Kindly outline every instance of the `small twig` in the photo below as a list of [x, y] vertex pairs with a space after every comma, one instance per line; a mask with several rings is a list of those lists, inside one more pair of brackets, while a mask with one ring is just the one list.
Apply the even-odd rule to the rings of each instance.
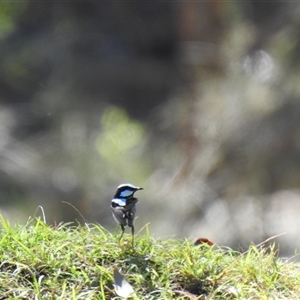
[[43, 222], [46, 223], [46, 219], [43, 207], [42, 206], [38, 206], [35, 211], [34, 216], [35, 216], [39, 208], [41, 210], [43, 219]]
[[147, 227], [150, 223], [150, 222], [146, 224], [137, 232], [137, 234], [135, 235], [137, 235]]
[[69, 205], [80, 215], [83, 220], [85, 225], [89, 228], [88, 224], [87, 224], [85, 219], [81, 212], [72, 204], [69, 202], [63, 201], [61, 202]]
[[[281, 233], [277, 235], [271, 237], [260, 243], [254, 246], [258, 247], [270, 241], [271, 240], [272, 240], [285, 234], [286, 234], [286, 232], [282, 232], [284, 233]], [[243, 252], [243, 254], [247, 253], [249, 250], [249, 248], [247, 251]]]

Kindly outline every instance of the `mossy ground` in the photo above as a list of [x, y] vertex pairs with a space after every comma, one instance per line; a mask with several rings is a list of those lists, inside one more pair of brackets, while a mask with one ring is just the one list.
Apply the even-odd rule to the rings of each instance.
[[300, 291], [300, 264], [286, 262], [276, 257], [275, 247], [251, 246], [246, 252], [241, 253], [215, 246], [201, 245], [196, 247], [188, 240], [169, 239], [165, 240], [156, 240], [149, 233], [146, 227], [136, 236], [135, 249], [131, 248], [131, 235], [125, 235], [123, 242], [119, 246], [118, 236], [108, 232], [99, 225], [91, 224], [84, 226], [68, 224], [61, 224], [55, 227], [47, 225], [40, 219], [32, 219], [24, 226], [18, 225], [12, 226], [2, 217], [0, 233], [0, 299], [119, 299], [115, 293], [113, 285], [113, 269], [116, 265], [136, 292], [134, 299], [288, 299], [299, 299]]

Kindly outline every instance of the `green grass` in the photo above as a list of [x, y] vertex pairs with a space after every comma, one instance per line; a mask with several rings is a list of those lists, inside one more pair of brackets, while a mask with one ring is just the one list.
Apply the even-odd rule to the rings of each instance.
[[[47, 225], [40, 219], [32, 219], [24, 226], [17, 225], [11, 226], [5, 219], [1, 217], [0, 240], [0, 299], [119, 299], [114, 292], [113, 281], [113, 269], [116, 265], [137, 293], [134, 299], [276, 299], [299, 299], [300, 291], [300, 264], [285, 262], [277, 258], [273, 247], [267, 248], [252, 246], [244, 253], [202, 245], [195, 247], [187, 240], [156, 240], [147, 232], [147, 228], [137, 235], [135, 248], [131, 249], [131, 236], [126, 234], [122, 245], [118, 245], [118, 236], [113, 235], [98, 225], [74, 226], [63, 224], [53, 227]], [[181, 292], [191, 293], [185, 295]]]

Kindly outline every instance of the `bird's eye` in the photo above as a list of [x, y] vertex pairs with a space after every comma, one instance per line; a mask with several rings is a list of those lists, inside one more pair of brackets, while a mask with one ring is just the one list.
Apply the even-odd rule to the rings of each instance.
[[133, 194], [133, 191], [129, 190], [125, 190], [121, 192], [120, 195], [122, 197], [127, 197]]

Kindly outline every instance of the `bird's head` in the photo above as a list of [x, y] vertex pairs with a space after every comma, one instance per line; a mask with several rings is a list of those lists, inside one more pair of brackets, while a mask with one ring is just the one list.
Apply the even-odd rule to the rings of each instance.
[[143, 188], [134, 186], [134, 185], [127, 183], [125, 184], [123, 184], [119, 185], [115, 194], [114, 198], [128, 198], [133, 196], [135, 192], [139, 190], [143, 190]]

